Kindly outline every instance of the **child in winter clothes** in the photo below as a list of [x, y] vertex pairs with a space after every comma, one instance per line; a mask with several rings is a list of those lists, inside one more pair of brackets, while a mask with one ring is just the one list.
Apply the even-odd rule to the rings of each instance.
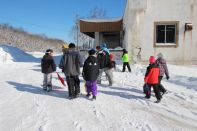
[[48, 92], [52, 90], [52, 72], [56, 71], [56, 65], [53, 58], [53, 50], [51, 49], [47, 49], [49, 50], [46, 50], [45, 54], [41, 60], [41, 65], [42, 73], [44, 74], [43, 85], [43, 90], [49, 91]]
[[90, 97], [90, 92], [92, 92], [93, 98], [94, 99], [96, 99], [97, 91], [97, 78], [99, 74], [99, 67], [98, 60], [95, 55], [96, 51], [93, 49], [92, 48], [89, 52], [89, 57], [85, 60], [83, 68], [83, 72], [82, 73], [83, 77], [86, 81], [87, 95], [85, 96]]
[[122, 59], [123, 63], [123, 67], [122, 72], [125, 72], [126, 65], [129, 71], [130, 73], [131, 71], [131, 69], [129, 64], [129, 60], [128, 51], [127, 53], [126, 49], [123, 49]]
[[[159, 68], [155, 63], [155, 58], [154, 56], [150, 56], [149, 61], [150, 63], [148, 67], [147, 68], [144, 80], [145, 84], [146, 84], [150, 87], [150, 91], [151, 91], [151, 87], [153, 87], [155, 95], [157, 99], [156, 103], [160, 102], [161, 98], [162, 98], [159, 90], [158, 87], [159, 79], [158, 81], [159, 75]], [[146, 94], [145, 98], [146, 97], [148, 99], [150, 98], [151, 94], [152, 93]]]
[[167, 81], [169, 79], [169, 75], [167, 66], [166, 61], [163, 57], [163, 54], [162, 53], [158, 53], [157, 56], [158, 57], [156, 61], [156, 63], [159, 67], [160, 68], [159, 83], [159, 89], [162, 93], [162, 95], [166, 93], [166, 89], [164, 87], [161, 83], [161, 82], [162, 79], [165, 73]]

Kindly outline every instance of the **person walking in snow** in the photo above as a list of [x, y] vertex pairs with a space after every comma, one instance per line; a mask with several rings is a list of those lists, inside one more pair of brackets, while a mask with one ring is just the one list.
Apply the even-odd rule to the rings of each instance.
[[162, 95], [168, 92], [166, 90], [164, 87], [161, 83], [161, 82], [162, 79], [165, 73], [167, 81], [169, 79], [169, 75], [168, 68], [166, 62], [167, 61], [163, 58], [163, 54], [162, 53], [158, 53], [157, 56], [156, 64], [159, 66], [160, 70], [159, 81], [159, 86], [158, 84], [159, 88], [159, 89], [162, 93]]
[[113, 75], [110, 65], [111, 67], [110, 58], [108, 52], [107, 52], [103, 50], [102, 50], [100, 46], [98, 46], [96, 47], [97, 51], [97, 57], [99, 64], [99, 75], [97, 79], [97, 84], [101, 84], [101, 78], [104, 71], [106, 75], [109, 82], [109, 86], [112, 86], [113, 82]]
[[79, 78], [80, 72], [80, 67], [84, 66], [83, 65], [83, 60], [81, 56], [77, 50], [76, 51], [75, 44], [70, 42], [68, 50], [65, 50], [63, 57], [62, 57], [60, 62], [59, 67], [64, 73], [65, 74], [68, 87], [69, 99], [72, 99], [78, 97], [80, 93], [80, 82]]
[[126, 49], [123, 49], [122, 59], [123, 63], [123, 67], [122, 72], [125, 72], [126, 67], [126, 65], [129, 71], [130, 73], [131, 71], [131, 70], [129, 62], [129, 58], [128, 53]]
[[95, 53], [97, 52], [93, 49], [92, 48], [89, 52], [89, 56], [88, 57], [85, 61], [83, 66], [83, 70], [82, 73], [83, 77], [86, 82], [87, 94], [86, 96], [89, 98], [91, 94], [89, 93], [92, 93], [93, 98], [91, 99], [96, 100], [97, 90], [97, 78], [99, 74], [99, 69], [98, 58], [97, 60]]
[[53, 58], [53, 50], [51, 49], [47, 49], [45, 53], [45, 54], [41, 60], [41, 68], [43, 75], [44, 73], [43, 86], [43, 90], [49, 91], [48, 92], [52, 90], [52, 72], [56, 71], [56, 65]]
[[[151, 87], [153, 87], [155, 95], [157, 99], [156, 103], [160, 102], [160, 101], [162, 97], [158, 88], [159, 79], [158, 81], [159, 75], [159, 68], [156, 64], [155, 62], [155, 58], [154, 56], [150, 56], [149, 61], [150, 63], [148, 67], [147, 68], [144, 79], [145, 84], [147, 84], [149, 86], [150, 90], [151, 91]], [[151, 92], [149, 94], [148, 92], [145, 97], [145, 98], [149, 99], [151, 95]]]

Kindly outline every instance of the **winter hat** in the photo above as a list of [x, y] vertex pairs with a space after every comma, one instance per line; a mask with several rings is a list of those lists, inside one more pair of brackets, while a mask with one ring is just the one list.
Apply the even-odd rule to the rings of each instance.
[[150, 56], [149, 61], [151, 64], [155, 62], [155, 57], [154, 56]]
[[124, 52], [126, 52], [126, 49], [121, 50]]
[[101, 50], [101, 47], [100, 46], [96, 46], [97, 51], [98, 50]]
[[53, 52], [53, 50], [51, 49], [47, 49], [45, 53], [48, 54]]
[[162, 53], [158, 53], [157, 56], [159, 58], [163, 58], [163, 54]]
[[93, 49], [89, 50], [89, 55], [93, 55], [97, 52]]
[[104, 43], [103, 42], [102, 47], [106, 47], [108, 46]]
[[75, 44], [74, 43], [70, 43], [69, 46], [69, 48], [75, 48]]

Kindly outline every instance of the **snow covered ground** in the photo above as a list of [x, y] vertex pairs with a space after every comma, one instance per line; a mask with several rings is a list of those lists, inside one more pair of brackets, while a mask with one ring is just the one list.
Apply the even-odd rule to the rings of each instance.
[[[114, 73], [115, 84], [109, 88], [105, 77], [103, 75], [103, 84], [98, 86], [98, 94], [96, 102], [85, 98], [84, 82], [81, 76], [81, 88], [83, 95], [77, 99], [71, 100], [67, 99], [68, 92], [67, 87], [63, 87], [59, 81], [56, 74], [54, 72], [53, 80], [54, 90], [48, 93], [43, 91], [41, 86], [43, 78], [40, 67], [40, 59], [44, 53], [35, 52], [30, 55], [14, 47], [4, 46], [0, 45], [0, 49], [0, 106], [0, 131], [159, 131], [157, 130], [166, 131], [197, 131], [197, 66], [183, 66], [169, 65], [170, 79], [167, 81], [164, 77], [163, 84], [169, 92], [168, 94], [164, 95], [162, 100], [159, 104], [153, 103], [156, 99], [153, 94], [150, 100], [145, 99], [142, 92], [143, 80], [146, 66], [142, 65], [132, 65], [132, 73], [125, 72], [125, 73], [120, 72], [122, 66], [118, 65], [117, 69]], [[58, 65], [60, 56], [54, 56]], [[62, 73], [59, 74], [64, 77]]]

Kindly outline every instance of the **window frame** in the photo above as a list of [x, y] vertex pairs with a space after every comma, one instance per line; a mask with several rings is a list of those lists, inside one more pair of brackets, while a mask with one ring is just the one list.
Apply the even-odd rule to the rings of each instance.
[[[153, 46], [155, 47], [159, 47], [172, 48], [172, 47], [176, 48], [178, 47], [179, 33], [179, 21], [157, 21], [159, 22], [154, 22], [154, 41]], [[157, 36], [156, 32], [157, 34], [157, 26], [160, 25], [165, 25], [166, 28], [166, 25], [175, 25], [175, 29], [176, 27], [175, 32], [175, 43], [156, 43], [157, 39], [156, 34]], [[166, 39], [166, 36], [165, 37]]]

